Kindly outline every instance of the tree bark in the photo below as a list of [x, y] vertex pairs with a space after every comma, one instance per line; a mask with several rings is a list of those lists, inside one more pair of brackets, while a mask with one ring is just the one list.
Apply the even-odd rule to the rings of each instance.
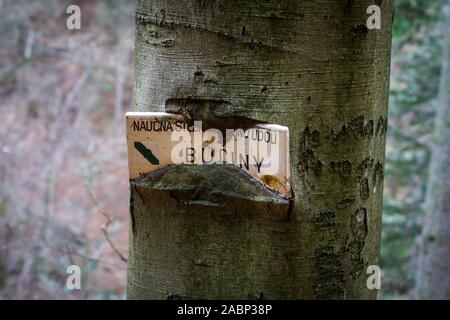
[[421, 242], [417, 280], [417, 297], [423, 299], [450, 299], [450, 278], [449, 274], [450, 262], [450, 139], [450, 19], [450, 5], [447, 5], [447, 21], [443, 30], [444, 40], [444, 51], [438, 102], [436, 110], [436, 114], [432, 153], [429, 171], [426, 200], [426, 213]]
[[379, 255], [389, 78], [391, 32], [393, 1], [381, 1], [382, 25], [380, 30], [367, 30], [367, 10], [374, 0], [348, 1], [323, 0], [307, 1], [284, 0], [280, 1], [212, 1], [140, 0], [137, 5], [136, 22], [136, 54], [134, 111], [159, 111], [182, 112], [185, 108], [207, 110], [196, 115], [201, 121], [217, 123], [231, 119], [238, 125], [253, 121], [281, 124], [290, 128], [293, 199], [282, 199], [271, 193], [264, 193], [246, 176], [241, 176], [238, 169], [221, 166], [176, 166], [131, 182], [128, 282], [129, 299], [206, 299], [299, 299], [364, 299], [375, 298], [377, 293], [366, 286], [366, 267], [378, 264]]

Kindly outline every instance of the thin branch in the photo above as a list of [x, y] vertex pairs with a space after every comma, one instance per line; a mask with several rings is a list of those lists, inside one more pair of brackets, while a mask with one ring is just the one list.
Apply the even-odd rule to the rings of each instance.
[[111, 218], [109, 214], [105, 211], [101, 209], [98, 202], [93, 194], [90, 189], [86, 186], [86, 189], [88, 194], [94, 203], [98, 211], [105, 217], [106, 221], [106, 222], [101, 228], [105, 238], [113, 251], [122, 261], [126, 263], [128, 260], [120, 251], [117, 247], [112, 240], [108, 231], [109, 226], [117, 219], [115, 218]]

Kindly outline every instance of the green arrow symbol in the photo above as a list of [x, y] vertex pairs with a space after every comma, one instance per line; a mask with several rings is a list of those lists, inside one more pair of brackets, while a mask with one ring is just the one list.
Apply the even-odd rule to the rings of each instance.
[[144, 157], [146, 159], [152, 164], [155, 165], [159, 165], [159, 161], [150, 149], [149, 149], [144, 145], [140, 142], [134, 142], [134, 146]]

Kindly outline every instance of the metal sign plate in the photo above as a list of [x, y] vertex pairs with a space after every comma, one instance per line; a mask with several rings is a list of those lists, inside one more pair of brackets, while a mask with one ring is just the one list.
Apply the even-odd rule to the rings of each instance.
[[160, 112], [128, 112], [126, 116], [129, 170], [130, 179], [136, 179], [164, 166], [182, 164], [202, 165], [215, 164], [229, 164], [237, 166], [244, 170], [267, 187], [286, 198], [291, 196], [289, 146], [289, 131], [287, 127], [273, 124], [262, 124], [246, 129], [228, 129], [224, 130], [212, 129], [203, 130], [201, 122], [197, 121], [190, 125], [179, 115]]

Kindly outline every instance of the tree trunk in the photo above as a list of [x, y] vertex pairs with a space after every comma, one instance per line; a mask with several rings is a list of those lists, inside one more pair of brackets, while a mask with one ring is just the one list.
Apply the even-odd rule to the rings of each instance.
[[433, 140], [432, 156], [430, 165], [426, 201], [426, 213], [422, 235], [417, 282], [417, 297], [424, 299], [450, 299], [450, 278], [449, 274], [450, 262], [450, 139], [450, 21], [449, 17], [450, 11], [450, 6], [447, 6], [447, 21], [443, 31], [444, 37], [444, 51], [440, 85]]
[[136, 24], [136, 54], [134, 111], [159, 111], [182, 112], [186, 107], [208, 109], [199, 116], [204, 122], [231, 119], [239, 126], [247, 121], [258, 121], [288, 126], [290, 130], [293, 199], [284, 200], [262, 192], [250, 178], [241, 176], [238, 169], [221, 166], [176, 166], [131, 182], [128, 282], [128, 299], [200, 298], [275, 299], [321, 298], [334, 299], [366, 299], [377, 297], [366, 285], [366, 267], [378, 264], [379, 255], [389, 78], [391, 32], [393, 1], [381, 1], [381, 30], [367, 30], [367, 10], [374, 0], [346, 1], [325, 0], [305, 1], [284, 0], [280, 1], [213, 1], [140, 0], [137, 5]]

